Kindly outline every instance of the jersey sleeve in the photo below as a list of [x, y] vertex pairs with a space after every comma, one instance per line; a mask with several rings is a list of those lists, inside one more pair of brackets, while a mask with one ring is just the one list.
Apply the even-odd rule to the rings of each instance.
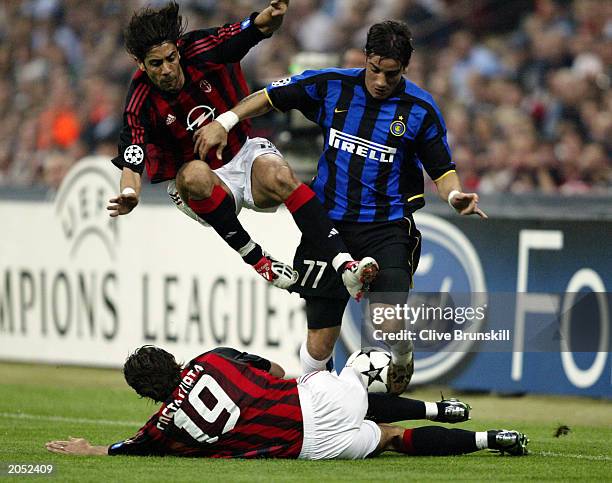
[[221, 347], [208, 352], [218, 354], [228, 359], [247, 364], [253, 367], [269, 372], [271, 368], [271, 362], [268, 360], [259, 356], [245, 352], [241, 352], [232, 348], [226, 347]]
[[131, 438], [117, 442], [109, 446], [108, 450], [108, 454], [112, 456], [117, 455], [135, 455], [139, 456], [158, 455], [162, 455], [166, 453], [161, 450], [158, 440], [155, 438], [154, 429], [150, 421], [146, 425], [139, 430], [136, 435]]
[[323, 99], [321, 92], [321, 74], [317, 71], [310, 70], [298, 75], [273, 82], [266, 87], [265, 92], [271, 105], [276, 109], [283, 112], [293, 109], [299, 110], [309, 119], [316, 122]]
[[143, 84], [135, 86], [130, 86], [123, 115], [123, 122], [120, 134], [118, 148], [118, 156], [112, 159], [112, 163], [120, 169], [127, 167], [133, 171], [142, 174], [144, 170], [148, 149], [147, 147], [150, 141], [149, 137], [151, 129], [151, 123], [146, 106], [146, 98], [149, 87]]
[[455, 164], [451, 158], [451, 154], [447, 139], [446, 126], [437, 106], [433, 105], [431, 109], [428, 109], [415, 140], [415, 151], [417, 156], [431, 179], [435, 181], [448, 172], [455, 170]]
[[262, 40], [271, 36], [262, 33], [255, 25], [254, 21], [259, 13], [255, 12], [242, 21], [220, 27], [198, 30], [189, 32], [182, 37], [180, 47], [186, 58], [194, 61], [198, 60], [222, 64], [239, 62], [250, 50]]

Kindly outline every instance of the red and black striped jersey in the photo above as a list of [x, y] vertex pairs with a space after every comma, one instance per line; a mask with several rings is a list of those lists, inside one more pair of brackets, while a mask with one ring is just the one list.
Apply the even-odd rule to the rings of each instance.
[[[252, 47], [266, 37], [254, 24], [255, 13], [244, 21], [219, 27], [189, 32], [179, 39], [177, 45], [181, 58], [180, 62], [185, 78], [184, 87], [177, 93], [164, 92], [156, 87], [145, 72], [139, 70], [134, 74], [127, 95], [117, 157], [111, 161], [120, 169], [127, 167], [141, 174], [146, 166], [149, 179], [154, 183], [175, 178], [177, 171], [184, 163], [195, 159], [193, 135], [198, 128], [210, 122], [217, 116], [230, 109], [248, 94], [249, 90], [239, 63]], [[214, 169], [230, 161], [238, 152], [246, 141], [251, 121], [243, 121], [230, 131], [221, 162], [212, 150], [205, 160]]]
[[171, 396], [138, 432], [134, 437], [111, 445], [108, 451], [109, 455], [159, 455], [194, 456], [224, 458], [253, 458], [260, 457], [297, 458], [301, 450], [303, 439], [303, 424], [296, 379], [285, 380], [269, 375], [270, 362], [262, 358], [227, 348], [221, 348], [201, 355], [192, 360], [183, 371], [181, 382]]

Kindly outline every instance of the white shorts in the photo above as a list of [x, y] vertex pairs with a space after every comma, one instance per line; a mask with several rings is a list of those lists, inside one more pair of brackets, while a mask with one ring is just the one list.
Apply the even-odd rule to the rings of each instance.
[[306, 374], [298, 379], [298, 390], [303, 419], [304, 433], [303, 444], [299, 458], [315, 460], [322, 459], [363, 459], [375, 450], [381, 438], [381, 431], [377, 424], [371, 421], [364, 420], [368, 407], [367, 393], [360, 376], [352, 367], [346, 367], [339, 376], [334, 373], [323, 371]]
[[[236, 205], [236, 215], [240, 212], [243, 207], [260, 212], [275, 212], [278, 207], [266, 208], [258, 208], [253, 199], [251, 183], [251, 175], [253, 163], [257, 157], [267, 154], [274, 154], [282, 158], [281, 154], [273, 143], [264, 138], [259, 137], [248, 139], [237, 154], [230, 162], [213, 171], [231, 191]], [[176, 188], [176, 180], [172, 180], [168, 183], [167, 190], [168, 194], [178, 209], [200, 223], [205, 226], [210, 226], [194, 212], [180, 196]]]

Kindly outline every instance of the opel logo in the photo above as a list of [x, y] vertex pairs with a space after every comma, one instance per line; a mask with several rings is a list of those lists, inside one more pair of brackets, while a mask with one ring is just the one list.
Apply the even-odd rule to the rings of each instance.
[[[215, 109], [205, 105], [198, 105], [189, 112], [187, 116], [187, 130], [190, 131], [194, 130], [194, 127], [199, 128], [204, 125], [207, 120], [214, 120], [215, 116]], [[192, 122], [192, 116], [196, 118]]]

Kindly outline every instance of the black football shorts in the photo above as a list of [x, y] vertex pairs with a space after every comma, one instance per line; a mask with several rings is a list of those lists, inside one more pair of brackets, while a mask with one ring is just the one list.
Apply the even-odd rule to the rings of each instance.
[[[336, 222], [335, 225], [353, 257], [358, 260], [368, 256], [373, 257], [379, 265], [379, 274], [370, 287], [370, 302], [395, 303], [399, 294], [405, 294], [403, 300], [411, 288], [412, 277], [419, 263], [421, 244], [421, 236], [411, 216], [397, 221], [370, 223], [352, 223]], [[296, 250], [293, 265], [299, 274], [298, 280], [291, 290], [300, 294], [306, 301], [306, 310], [309, 328], [330, 327], [340, 325], [343, 312], [349, 297], [340, 277], [318, 247], [311, 245], [303, 236], [301, 242]]]

